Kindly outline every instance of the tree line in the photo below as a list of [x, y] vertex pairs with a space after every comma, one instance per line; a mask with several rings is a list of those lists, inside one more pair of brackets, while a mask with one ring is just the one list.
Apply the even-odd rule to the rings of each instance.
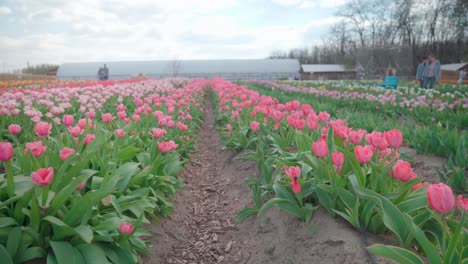
[[30, 74], [45, 75], [51, 70], [55, 70], [60, 66], [53, 64], [41, 64], [39, 65], [35, 65], [33, 66], [29, 65], [21, 70], [22, 73], [26, 74]]
[[411, 55], [412, 67], [418, 64], [422, 57], [432, 53], [444, 64], [464, 62], [468, 61], [468, 0], [352, 0], [340, 8], [336, 14], [341, 19], [332, 26], [320, 45], [304, 48], [298, 48], [287, 51], [275, 51], [271, 53], [269, 58], [296, 58], [303, 64], [338, 64], [355, 65], [359, 60], [359, 55], [370, 51], [374, 53], [397, 47], [404, 47], [406, 52], [393, 54], [399, 54], [406, 62]]

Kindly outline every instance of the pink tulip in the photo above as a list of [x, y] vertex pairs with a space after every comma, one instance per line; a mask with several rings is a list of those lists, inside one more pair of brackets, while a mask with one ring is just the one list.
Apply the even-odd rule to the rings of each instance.
[[226, 130], [228, 131], [232, 131], [233, 128], [231, 124], [227, 124], [226, 126]]
[[168, 152], [176, 149], [179, 146], [174, 141], [170, 140], [169, 142], [157, 142], [159, 151], [164, 152]]
[[40, 137], [49, 136], [51, 133], [52, 125], [51, 123], [43, 122], [37, 122], [34, 128], [36, 135]]
[[97, 137], [93, 134], [87, 134], [85, 137], [84, 141], [84, 145], [87, 145], [95, 139]]
[[334, 152], [331, 157], [333, 165], [339, 167], [340, 167], [344, 164], [344, 160], [345, 158], [343, 153], [339, 152]]
[[103, 122], [107, 124], [107, 123], [111, 122], [114, 118], [110, 113], [105, 113], [101, 115]]
[[61, 157], [62, 161], [65, 161], [69, 156], [75, 152], [75, 150], [70, 148], [65, 148], [60, 151], [60, 159]]
[[388, 144], [387, 140], [381, 132], [373, 131], [372, 133], [367, 135], [366, 138], [366, 139], [371, 145], [380, 150], [387, 148]]
[[403, 142], [403, 137], [401, 131], [397, 130], [398, 129], [394, 129], [383, 133], [390, 147], [395, 148], [397, 148], [401, 146]]
[[94, 119], [95, 117], [95, 111], [91, 110], [87, 113], [87, 117], [90, 119]]
[[290, 181], [297, 181], [301, 174], [301, 170], [299, 166], [290, 166], [292, 167], [288, 167], [286, 171], [286, 175], [292, 180]]
[[354, 151], [356, 158], [359, 163], [365, 163], [369, 162], [374, 154], [374, 150], [373, 146], [369, 145], [361, 146], [359, 145], [355, 147]]
[[134, 228], [133, 225], [127, 222], [126, 222], [119, 224], [119, 230], [121, 234], [124, 234], [131, 235], [131, 232], [132, 234]]
[[67, 127], [69, 127], [73, 125], [74, 121], [74, 116], [72, 115], [64, 115], [62, 119], [62, 123]]
[[178, 123], [176, 124], [179, 129], [179, 130], [184, 131], [188, 130], [188, 125], [186, 125], [180, 122], [176, 122]]
[[42, 168], [36, 171], [32, 172], [31, 177], [32, 182], [42, 187], [50, 185], [54, 177], [54, 172], [53, 168], [49, 167], [50, 168]]
[[14, 153], [12, 144], [9, 142], [0, 142], [0, 161], [8, 161], [12, 159]]
[[318, 116], [319, 121], [323, 122], [327, 121], [330, 117], [330, 116], [331, 115], [326, 112], [320, 112]]
[[416, 178], [416, 174], [413, 171], [410, 163], [402, 160], [398, 160], [394, 166], [392, 168], [392, 175], [393, 177], [402, 181], [407, 182], [415, 178]]
[[252, 121], [250, 124], [250, 129], [251, 127], [252, 131], [257, 132], [260, 128], [260, 123], [256, 121]]
[[305, 120], [300, 119], [296, 119], [298, 120], [295, 120], [295, 128], [298, 130], [303, 130], [305, 126]]
[[124, 137], [125, 133], [123, 129], [116, 129], [115, 132], [117, 134], [118, 138], [120, 138]]
[[293, 181], [291, 184], [292, 189], [295, 194], [296, 192], [296, 194], [301, 192], [301, 187], [299, 183], [297, 182], [299, 181]]
[[465, 210], [468, 214], [468, 198], [463, 198], [463, 196], [462, 195], [458, 195], [458, 198], [456, 202], [457, 209], [460, 211]]
[[93, 124], [91, 119], [83, 119], [85, 118], [78, 120], [78, 125], [82, 130], [86, 129], [86, 127], [92, 127], [92, 123]]
[[412, 189], [414, 191], [418, 190], [418, 189], [422, 188], [427, 185], [427, 182], [423, 182], [419, 183], [413, 186]]
[[85, 180], [75, 189], [77, 190], [81, 190], [86, 186], [87, 180]]
[[25, 148], [26, 147], [24, 152], [25, 154], [29, 152], [30, 152], [37, 158], [41, 156], [47, 148], [47, 146], [43, 146], [41, 141], [35, 141], [33, 142], [29, 142], [25, 144]]
[[76, 138], [82, 133], [82, 129], [78, 126], [73, 126], [75, 127], [69, 127], [68, 130], [72, 136]]
[[327, 156], [329, 151], [328, 148], [328, 146], [325, 140], [320, 139], [320, 140], [317, 141], [313, 143], [312, 148], [312, 149], [314, 153], [317, 157], [322, 158]]
[[118, 118], [120, 119], [124, 119], [128, 116], [127, 115], [125, 111], [119, 111], [117, 114]]
[[452, 211], [455, 206], [455, 198], [452, 189], [448, 186], [442, 183], [435, 184], [430, 184], [427, 189], [427, 196], [429, 204], [431, 208], [438, 212], [443, 214]]
[[137, 114], [133, 114], [132, 117], [132, 119], [136, 122], [140, 121], [141, 120], [141, 116]]
[[21, 127], [19, 125], [15, 124], [12, 124], [8, 126], [8, 130], [10, 134], [15, 135], [20, 133], [21, 131]]
[[366, 133], [366, 131], [361, 129], [360, 129], [356, 131], [349, 131], [349, 139], [350, 143], [355, 144], [359, 144], [361, 142], [362, 138]]
[[152, 131], [152, 136], [155, 138], [160, 138], [165, 134], [167, 133], [165, 129], [157, 128], [153, 128]]

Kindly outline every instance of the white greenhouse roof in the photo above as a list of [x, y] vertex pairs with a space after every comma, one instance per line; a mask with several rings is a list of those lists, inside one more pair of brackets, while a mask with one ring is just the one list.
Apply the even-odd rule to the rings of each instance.
[[134, 61], [102, 62], [64, 63], [59, 68], [57, 72], [57, 77], [62, 79], [69, 77], [82, 77], [87, 76], [92, 77], [96, 76], [99, 68], [106, 64], [109, 70], [110, 77], [115, 76], [135, 76], [141, 73], [146, 76], [157, 75], [171, 75], [175, 72], [180, 76], [195, 74], [208, 74], [213, 75], [225, 73], [239, 74], [244, 73], [298, 73], [300, 70], [300, 65], [298, 61], [293, 59], [261, 59], [259, 60], [182, 60]]
[[466, 62], [464, 63], [448, 64], [441, 65], [441, 70], [453, 71], [457, 71], [462, 69], [464, 66], [468, 65], [468, 63]]
[[302, 71], [311, 73], [318, 72], [354, 72], [356, 71], [354, 67], [344, 66], [346, 65], [334, 64], [304, 64], [300, 66], [302, 66]]

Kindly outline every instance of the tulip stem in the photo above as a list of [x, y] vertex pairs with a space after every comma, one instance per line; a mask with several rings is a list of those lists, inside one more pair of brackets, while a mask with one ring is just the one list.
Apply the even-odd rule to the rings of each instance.
[[44, 188], [43, 186], [42, 201], [42, 206], [45, 207], [48, 200], [49, 188], [49, 186], [45, 186]]
[[9, 198], [13, 197], [15, 193], [14, 179], [13, 174], [11, 167], [11, 161], [9, 160], [5, 162], [6, 171], [7, 175], [7, 187]]

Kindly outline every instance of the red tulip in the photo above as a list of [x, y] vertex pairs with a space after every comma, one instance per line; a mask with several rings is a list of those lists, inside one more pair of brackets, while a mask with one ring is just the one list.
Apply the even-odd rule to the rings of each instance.
[[403, 142], [403, 137], [401, 131], [397, 130], [398, 129], [394, 129], [383, 133], [390, 147], [395, 148], [397, 148], [401, 146]]
[[358, 162], [361, 163], [365, 163], [369, 162], [374, 154], [374, 148], [370, 145], [368, 145], [362, 146], [359, 145], [355, 147], [354, 152]]
[[468, 214], [468, 198], [463, 198], [463, 196], [462, 195], [458, 195], [458, 198], [456, 202], [457, 209], [460, 211], [465, 210]]
[[312, 149], [314, 153], [317, 157], [322, 158], [327, 156], [329, 151], [328, 148], [326, 141], [321, 139], [313, 143], [312, 148]]
[[52, 124], [51, 123], [43, 122], [37, 122], [34, 128], [36, 135], [40, 137], [49, 136], [51, 132], [52, 126]]
[[12, 124], [8, 126], [8, 130], [10, 134], [15, 135], [20, 133], [21, 131], [21, 127], [19, 125], [15, 124]]
[[41, 156], [47, 148], [47, 146], [43, 146], [41, 141], [35, 141], [33, 142], [29, 142], [25, 144], [25, 148], [26, 147], [24, 152], [25, 154], [29, 152], [30, 152], [37, 158]]
[[407, 182], [415, 178], [416, 178], [416, 174], [413, 171], [410, 163], [402, 160], [398, 160], [394, 166], [392, 168], [392, 175], [393, 177], [402, 181]]
[[133, 225], [127, 222], [126, 222], [119, 224], [119, 230], [121, 234], [126, 234], [131, 235], [131, 232], [132, 234], [134, 228]]
[[31, 178], [34, 183], [39, 185], [43, 187], [46, 186], [50, 185], [54, 177], [54, 172], [53, 168], [49, 167], [50, 168], [42, 168], [36, 171], [32, 172], [31, 177]]
[[70, 148], [65, 148], [60, 151], [60, 158], [64, 161], [72, 154], [76, 151], [75, 150]]
[[251, 127], [252, 131], [257, 132], [260, 128], [260, 123], [256, 121], [252, 121], [250, 124], [250, 129]]
[[9, 142], [0, 142], [0, 161], [10, 161], [13, 156], [13, 147], [11, 143]]
[[427, 196], [429, 204], [431, 208], [440, 213], [447, 213], [453, 210], [455, 206], [455, 198], [452, 189], [448, 186], [442, 183], [435, 184], [430, 184], [427, 189]]

